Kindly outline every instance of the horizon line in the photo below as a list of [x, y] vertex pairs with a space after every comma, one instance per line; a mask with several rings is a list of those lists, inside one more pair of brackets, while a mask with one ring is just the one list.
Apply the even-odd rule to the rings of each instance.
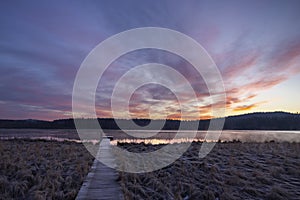
[[253, 114], [259, 114], [278, 113], [284, 113], [288, 114], [299, 115], [300, 113], [298, 112], [277, 111], [269, 111], [265, 112], [261, 111], [262, 112], [255, 112], [240, 114], [234, 115], [230, 115], [223, 117], [216, 117], [200, 119], [192, 119], [194, 120], [186, 119], [170, 119], [172, 118], [166, 119], [160, 119], [142, 118], [127, 118], [129, 119], [123, 118], [110, 118], [106, 117], [102, 118], [101, 117], [93, 118], [83, 118], [85, 117], [79, 118], [60, 118], [51, 120], [35, 119], [30, 118], [24, 119], [1, 119], [0, 117], [0, 120], [4, 120], [21, 121], [28, 121], [30, 120], [35, 121], [39, 121], [52, 122], [60, 120], [67, 120], [82, 119], [86, 120], [97, 119], [97, 120], [101, 119], [105, 119], [124, 120], [160, 120], [179, 121], [199, 121], [204, 120], [219, 119], [224, 118], [241, 116]]

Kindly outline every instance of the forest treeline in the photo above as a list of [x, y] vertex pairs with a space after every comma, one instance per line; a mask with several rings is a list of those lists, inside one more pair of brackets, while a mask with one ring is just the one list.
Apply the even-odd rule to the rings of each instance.
[[[300, 130], [300, 114], [296, 114], [283, 112], [270, 112], [264, 113], [254, 113], [225, 117], [224, 129], [229, 130]], [[180, 127], [180, 129], [195, 129], [196, 126], [200, 130], [207, 130], [211, 120], [190, 121], [168, 120], [165, 121], [161, 120], [137, 119], [132, 120], [136, 123], [130, 123], [130, 120], [105, 118], [98, 118], [98, 121], [102, 129], [120, 129], [118, 124], [122, 124], [122, 129], [153, 129], [176, 130]], [[52, 121], [32, 120], [33, 119], [25, 120], [8, 120], [2, 119], [0, 122], [0, 128], [21, 128], [44, 129], [75, 129], [74, 119], [60, 119]], [[80, 127], [89, 129], [90, 128], [98, 128], [98, 124], [95, 124], [95, 120], [89, 119], [77, 119], [76, 122]], [[216, 118], [215, 121], [224, 120], [220, 118]], [[146, 128], [149, 123], [151, 123], [150, 128]]]

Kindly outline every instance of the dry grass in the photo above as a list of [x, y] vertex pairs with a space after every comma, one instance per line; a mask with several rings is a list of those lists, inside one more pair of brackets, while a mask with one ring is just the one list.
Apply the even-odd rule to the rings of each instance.
[[0, 143], [0, 199], [74, 199], [78, 192], [85, 177], [89, 171], [93, 161], [93, 157], [88, 152], [83, 145], [73, 142], [62, 142], [35, 140], [2, 140]]
[[[203, 159], [198, 158], [198, 154], [201, 143], [193, 143], [187, 152], [179, 159], [169, 166], [157, 171], [149, 173], [133, 174], [120, 172], [120, 177], [125, 199], [213, 199], [285, 199], [299, 199], [300, 195], [300, 143], [242, 143], [236, 142], [234, 143], [217, 143], [212, 152]], [[157, 145], [130, 144], [121, 144], [122, 147], [132, 152], [151, 151], [162, 146]]]

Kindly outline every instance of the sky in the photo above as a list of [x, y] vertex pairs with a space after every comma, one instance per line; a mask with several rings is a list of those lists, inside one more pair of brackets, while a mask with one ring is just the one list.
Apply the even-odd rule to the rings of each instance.
[[[1, 1], [0, 8], [0, 119], [40, 119], [49, 120], [72, 117], [72, 93], [75, 77], [83, 61], [93, 48], [109, 37], [129, 29], [144, 27], [164, 27], [181, 32], [191, 37], [204, 47], [217, 66], [222, 76], [226, 93], [226, 115], [235, 115], [252, 112], [286, 111], [295, 113], [300, 111], [300, 95], [299, 91], [300, 79], [300, 1], [175, 1], [36, 1]], [[199, 99], [197, 104], [186, 101], [184, 107], [180, 107], [175, 95], [170, 89], [160, 85], [150, 84], [138, 88], [132, 96], [128, 108], [119, 108], [116, 118], [128, 118], [123, 114], [129, 109], [131, 118], [162, 118], [166, 116], [171, 119], [193, 119], [214, 117], [211, 112], [211, 101], [205, 83], [202, 78], [187, 61], [172, 53], [153, 49], [144, 49], [123, 55], [112, 63], [102, 77], [98, 85], [95, 105], [98, 117], [111, 117], [111, 97], [115, 84], [124, 73], [138, 65], [154, 62], [168, 65], [175, 69], [188, 79]], [[135, 77], [139, 79], [153, 75], [149, 71]], [[181, 109], [186, 109], [188, 116], [180, 116]], [[187, 100], [190, 94], [182, 93]], [[162, 76], [172, 82], [172, 77]]]

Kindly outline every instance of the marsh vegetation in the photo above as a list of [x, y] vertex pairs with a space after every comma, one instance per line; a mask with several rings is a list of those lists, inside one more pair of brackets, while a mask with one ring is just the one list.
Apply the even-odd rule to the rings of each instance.
[[83, 181], [89, 170], [93, 162], [93, 158], [82, 144], [73, 142], [64, 142], [35, 140], [0, 140], [0, 199], [75, 199]]
[[[162, 169], [153, 172], [136, 174], [130, 173], [120, 172], [121, 185], [126, 199], [182, 199], [186, 200], [191, 199], [262, 199], [299, 199], [300, 193], [300, 143], [278, 143], [274, 142], [262, 143], [243, 143], [236, 141], [228, 143], [217, 143], [213, 150], [203, 159], [199, 158], [198, 154], [201, 143], [193, 143], [185, 154], [180, 157], [176, 162]], [[138, 152], [153, 151], [163, 145], [155, 145], [127, 143], [118, 145], [129, 151]]]

